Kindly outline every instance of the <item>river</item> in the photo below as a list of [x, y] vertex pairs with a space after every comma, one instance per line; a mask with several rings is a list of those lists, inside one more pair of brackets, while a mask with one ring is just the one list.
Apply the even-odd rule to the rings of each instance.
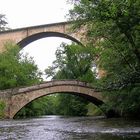
[[0, 140], [136, 140], [140, 139], [140, 122], [135, 120], [131, 121], [126, 120], [122, 119], [106, 119], [102, 117], [74, 117], [52, 116], [42, 116], [44, 117], [30, 119], [14, 120], [6, 120], [0, 121]]

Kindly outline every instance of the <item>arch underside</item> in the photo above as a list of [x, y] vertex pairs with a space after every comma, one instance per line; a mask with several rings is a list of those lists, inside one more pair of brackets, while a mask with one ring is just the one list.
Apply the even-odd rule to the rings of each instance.
[[[40, 92], [34, 91], [33, 93], [26, 93], [25, 97], [26, 96], [27, 98], [27, 94], [29, 95], [28, 99], [26, 99], [26, 100], [23, 104], [19, 103], [21, 105], [17, 106], [17, 109], [11, 114], [14, 114], [10, 117], [12, 118], [25, 106], [34, 100], [35, 100], [44, 96], [51, 95], [51, 94], [60, 93], [65, 94], [65, 93], [74, 95], [82, 97], [91, 102], [97, 106], [99, 106], [103, 104], [104, 102], [100, 99], [97, 98], [96, 95], [94, 97], [94, 95], [92, 96], [88, 94], [88, 90], [86, 95], [86, 91], [85, 93], [76, 91], [75, 89], [76, 89], [80, 88], [75, 86], [73, 89], [71, 87], [70, 89], [72, 90], [63, 90], [62, 91], [59, 87], [57, 88], [61, 90], [56, 91], [58, 90], [55, 90], [49, 89], [49, 93], [47, 90], [45, 94], [45, 91], [43, 91], [43, 94], [39, 95], [37, 94]], [[32, 99], [31, 94], [34, 94]], [[100, 93], [96, 93], [94, 94], [99, 94]], [[24, 95], [20, 96], [23, 97], [23, 96]]]
[[63, 33], [57, 32], [40, 32], [42, 33], [37, 33], [32, 35], [25, 38], [16, 44], [18, 44], [21, 48], [25, 48], [24, 47], [32, 42], [37, 40], [40, 39], [47, 37], [59, 37], [68, 39], [75, 42], [76, 43], [80, 44], [81, 45], [83, 44], [78, 40], [71, 36]]

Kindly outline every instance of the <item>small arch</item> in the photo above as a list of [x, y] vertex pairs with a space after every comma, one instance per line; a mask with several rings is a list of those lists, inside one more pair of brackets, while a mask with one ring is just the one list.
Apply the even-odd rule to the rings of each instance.
[[95, 97], [81, 93], [75, 92], [71, 92], [67, 91], [69, 92], [53, 92], [46, 95], [40, 96], [34, 99], [29, 102], [28, 102], [18, 110], [17, 111], [13, 117], [14, 119], [15, 117], [18, 113], [18, 111], [19, 113], [21, 109], [33, 101], [34, 101], [42, 97], [47, 96], [54, 94], [57, 94], [55, 93], [60, 94], [71, 94], [72, 95], [81, 97], [96, 105], [98, 107], [99, 107], [103, 104], [105, 103], [103, 101], [98, 99]]
[[[10, 118], [13, 118], [18, 111], [24, 106], [30, 102], [38, 98], [48, 95], [56, 93], [67, 93], [84, 97], [86, 99], [98, 106], [102, 105], [103, 104], [101, 92], [97, 91], [87, 83], [74, 80], [54, 80], [56, 81], [51, 81], [45, 82], [41, 84], [36, 85], [28, 87], [21, 88], [15, 93], [12, 96], [13, 103], [12, 106], [10, 106], [11, 109]], [[15, 102], [16, 101], [18, 102]]]
[[69, 35], [63, 33], [57, 32], [43, 32], [35, 34], [34, 34], [25, 38], [16, 44], [18, 44], [21, 48], [25, 48], [24, 47], [32, 42], [42, 38], [49, 37], [59, 37], [69, 39], [77, 43], [78, 44], [83, 46], [83, 44], [79, 41], [73, 37]]

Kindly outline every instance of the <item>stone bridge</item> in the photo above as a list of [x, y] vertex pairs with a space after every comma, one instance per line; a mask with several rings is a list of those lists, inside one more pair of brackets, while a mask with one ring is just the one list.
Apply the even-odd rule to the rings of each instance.
[[39, 39], [47, 37], [60, 37], [69, 39], [75, 42], [80, 43], [83, 37], [84, 29], [81, 29], [76, 32], [74, 32], [71, 30], [72, 22], [61, 22], [59, 23], [55, 23], [42, 25], [27, 27], [23, 28], [13, 29], [5, 31], [0, 32], [0, 50], [1, 52], [4, 48], [4, 44], [10, 41], [20, 45], [21, 47], [22, 48], [29, 44], [30, 43]]
[[5, 118], [13, 118], [20, 109], [32, 101], [44, 96], [56, 93], [67, 93], [75, 95], [80, 96], [88, 100], [98, 106], [102, 105], [103, 104], [102, 97], [101, 93], [91, 86], [90, 84], [83, 82], [75, 80], [63, 80], [59, 81], [55, 80], [54, 81], [50, 81], [46, 82], [36, 85], [28, 87], [19, 88], [4, 90], [5, 91], [0, 91], [0, 100], [5, 102], [6, 106], [4, 111], [5, 115]]
[[[55, 23], [42, 25], [27, 27], [15, 29], [4, 31], [0, 32], [0, 51], [1, 53], [4, 49], [6, 43], [8, 42], [12, 42], [18, 44], [21, 48], [21, 49], [32, 42], [37, 40], [40, 39], [48, 37], [60, 37], [64, 38], [69, 39], [79, 44], [85, 45], [86, 41], [85, 33], [86, 29], [85, 27], [81, 27], [81, 28], [75, 31], [74, 32], [71, 28], [73, 24], [72, 22], [62, 22], [58, 23]], [[98, 71], [99, 78], [100, 77], [104, 76], [104, 71], [100, 69]]]

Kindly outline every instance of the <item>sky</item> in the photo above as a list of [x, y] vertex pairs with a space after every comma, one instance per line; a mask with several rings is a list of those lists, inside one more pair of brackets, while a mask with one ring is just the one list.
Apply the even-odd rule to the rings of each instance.
[[[47, 24], [65, 21], [67, 20], [66, 16], [68, 13], [69, 9], [71, 9], [73, 5], [69, 4], [68, 4], [67, 0], [1, 0], [0, 7], [0, 14], [4, 14], [6, 17], [8, 24], [9, 27], [13, 29], [31, 26]], [[69, 43], [70, 43], [70, 40], [64, 39], [62, 38], [50, 37], [48, 38], [42, 39], [35, 41], [32, 43], [28, 45], [22, 50], [24, 53], [28, 53], [30, 56], [34, 57], [34, 59], [39, 68], [39, 69], [43, 71], [47, 66], [51, 65], [52, 61], [55, 60], [55, 52], [62, 42]]]
[[0, 9], [0, 14], [5, 14], [10, 27], [13, 28], [17, 28], [29, 26], [39, 25], [43, 24], [52, 23], [58, 22], [66, 20], [65, 17], [65, 16], [68, 12], [68, 10], [73, 6], [69, 4], [68, 4], [67, 0], [1, 0]]

